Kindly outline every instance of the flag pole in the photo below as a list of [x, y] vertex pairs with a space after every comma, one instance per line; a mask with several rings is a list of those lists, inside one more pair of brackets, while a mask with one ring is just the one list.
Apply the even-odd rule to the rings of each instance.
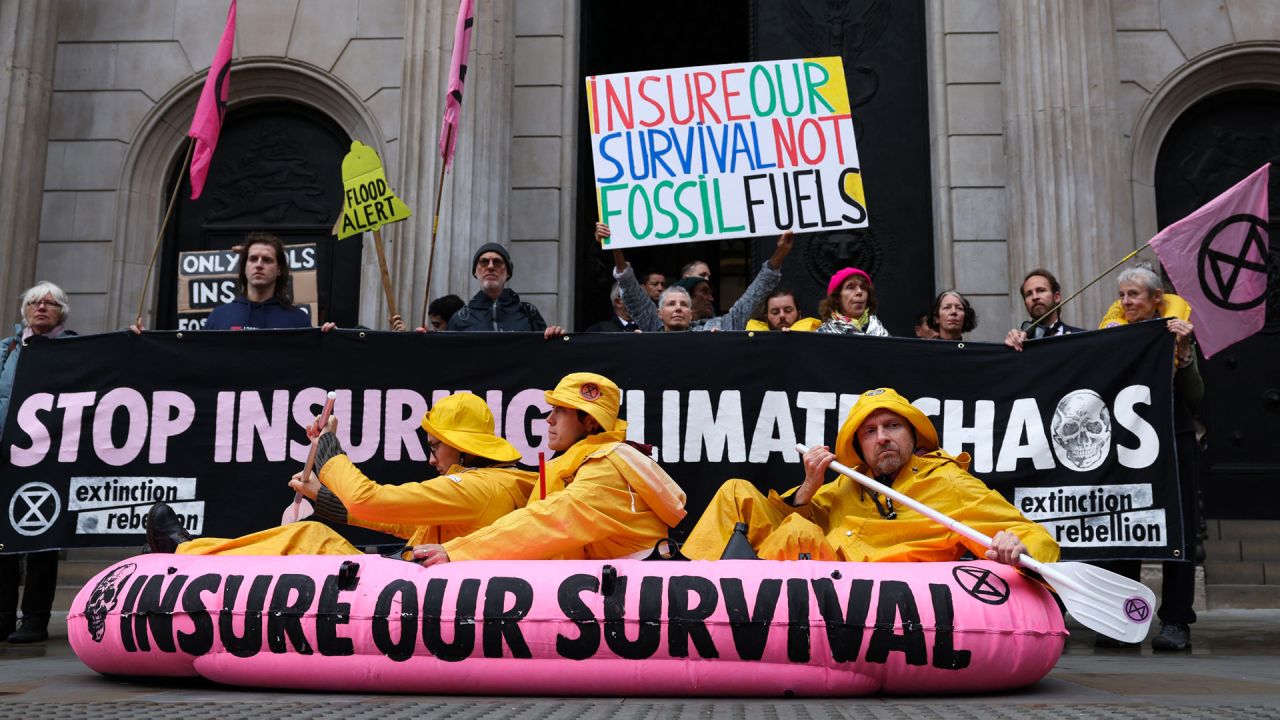
[[1052, 315], [1069, 302], [1102, 279], [1121, 265], [1131, 259], [1151, 244], [1149, 240], [1104, 271], [1084, 286], [1033, 321], [1023, 332], [1027, 332], [1034, 328], [1044, 320]]
[[[444, 159], [437, 185], [435, 197], [433, 223], [429, 251], [428, 271], [426, 280], [422, 310], [422, 328], [428, 327], [429, 318], [428, 313], [432, 281], [434, 260], [440, 213], [440, 205], [445, 177], [449, 164], [448, 160]], [[452, 140], [453, 125], [447, 123], [445, 147], [447, 148]]]
[[381, 234], [380, 228], [375, 228], [372, 233], [380, 271], [381, 281], [385, 294], [390, 316], [398, 315], [396, 304]]
[[166, 228], [181, 188], [182, 182], [190, 162], [194, 146], [194, 138], [187, 137], [187, 150], [171, 195], [169, 203], [157, 234], [151, 258], [146, 271], [135, 322], [136, 326], [141, 327], [144, 309], [146, 303], [149, 283], [158, 255]]

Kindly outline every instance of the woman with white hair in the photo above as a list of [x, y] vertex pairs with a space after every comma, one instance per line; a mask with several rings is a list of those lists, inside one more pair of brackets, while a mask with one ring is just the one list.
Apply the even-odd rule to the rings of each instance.
[[[1175, 443], [1185, 544], [1181, 560], [1163, 562], [1162, 600], [1158, 614], [1161, 621], [1161, 633], [1153, 639], [1153, 649], [1160, 651], [1185, 651], [1191, 648], [1189, 625], [1197, 620], [1193, 605], [1195, 581], [1195, 548], [1199, 529], [1196, 492], [1198, 457], [1194, 418], [1204, 394], [1204, 385], [1199, 373], [1189, 306], [1183, 299], [1164, 291], [1160, 276], [1148, 264], [1140, 262], [1124, 269], [1117, 278], [1118, 300], [1099, 324], [1100, 329], [1148, 321], [1162, 321], [1175, 338], [1174, 379], [1174, 411]], [[1116, 561], [1105, 564], [1111, 569], [1134, 579], [1138, 578], [1141, 568], [1140, 561]], [[1116, 641], [1100, 640], [1098, 645], [1112, 645]]]
[[[11, 643], [25, 643], [42, 642], [48, 638], [48, 625], [56, 584], [58, 558], [57, 550], [36, 553], [0, 555], [0, 637]], [[21, 350], [31, 337], [38, 335], [53, 338], [76, 334], [65, 329], [64, 324], [69, 314], [69, 303], [66, 293], [54, 283], [40, 281], [22, 295], [22, 322], [15, 326], [15, 334], [0, 342], [0, 432], [8, 414], [11, 391]], [[20, 573], [20, 563], [24, 558], [26, 562], [26, 579], [22, 597], [22, 626], [17, 625], [18, 590]]]

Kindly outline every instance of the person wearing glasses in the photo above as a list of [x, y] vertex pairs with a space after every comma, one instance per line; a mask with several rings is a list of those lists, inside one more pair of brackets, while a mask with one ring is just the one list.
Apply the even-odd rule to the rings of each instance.
[[1019, 328], [1011, 329], [1005, 339], [1005, 345], [1021, 352], [1025, 341], [1041, 338], [1083, 332], [1083, 328], [1068, 325], [1061, 321], [1057, 307], [1062, 301], [1061, 288], [1057, 278], [1047, 269], [1037, 268], [1026, 274], [1020, 290], [1029, 319]]
[[480, 282], [481, 288], [467, 304], [449, 318], [447, 329], [451, 331], [487, 331], [496, 332], [529, 331], [543, 332], [548, 339], [564, 335], [563, 327], [548, 325], [534, 305], [521, 301], [519, 296], [506, 286], [515, 269], [506, 247], [492, 242], [480, 246], [473, 258], [473, 274]]
[[[58, 563], [58, 550], [31, 553], [0, 555], [0, 639], [13, 643], [33, 643], [47, 640], [50, 615], [55, 592]], [[64, 327], [69, 314], [69, 303], [66, 293], [52, 282], [40, 281], [22, 295], [22, 323], [15, 326], [13, 335], [3, 340], [0, 346], [0, 432], [7, 416], [16, 369], [22, 349], [33, 337], [56, 338], [76, 335]], [[18, 605], [20, 566], [25, 559], [26, 577], [22, 598], [22, 619], [19, 627], [16, 614]]]
[[[309, 435], [318, 432], [315, 471], [304, 480], [298, 472], [288, 485], [314, 501], [317, 516], [331, 521], [379, 531], [407, 540], [409, 546], [446, 541], [469, 534], [524, 506], [535, 487], [537, 474], [516, 468], [521, 452], [495, 433], [494, 419], [485, 401], [471, 393], [457, 393], [438, 401], [422, 419], [432, 464], [440, 476], [419, 482], [399, 485], [379, 484], [363, 474], [347, 456], [336, 436], [336, 419], [324, 429], [309, 427]], [[148, 514], [147, 539], [151, 551], [198, 555], [357, 554], [361, 551], [328, 526], [317, 522], [296, 522], [233, 539], [194, 538], [184, 530], [177, 516], [167, 504], [157, 502]]]
[[[1023, 552], [1045, 563], [1058, 560], [1060, 548], [1045, 528], [1025, 518], [1013, 505], [968, 472], [969, 454], [952, 455], [939, 448], [937, 432], [929, 418], [892, 388], [877, 388], [861, 394], [838, 433], [834, 451], [825, 446], [814, 446], [804, 456], [805, 478], [802, 484], [781, 495], [771, 490], [767, 497], [746, 480], [729, 480], [719, 490], [681, 548], [692, 559], [718, 559], [725, 550], [738, 522], [747, 523], [747, 539], [760, 558], [778, 560], [812, 559], [863, 562], [956, 561], [968, 551], [979, 557], [1012, 565]], [[836, 460], [992, 537], [995, 545], [989, 550], [909, 508], [895, 507], [892, 502], [843, 475], [826, 483], [829, 466]]]

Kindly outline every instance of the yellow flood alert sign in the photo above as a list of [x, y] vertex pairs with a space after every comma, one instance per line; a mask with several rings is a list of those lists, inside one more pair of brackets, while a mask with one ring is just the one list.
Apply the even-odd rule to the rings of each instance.
[[375, 230], [384, 225], [404, 220], [412, 215], [411, 211], [389, 188], [380, 159], [373, 148], [353, 140], [350, 152], [345, 156], [342, 165], [344, 192], [343, 211], [333, 232], [340, 239], [361, 233]]

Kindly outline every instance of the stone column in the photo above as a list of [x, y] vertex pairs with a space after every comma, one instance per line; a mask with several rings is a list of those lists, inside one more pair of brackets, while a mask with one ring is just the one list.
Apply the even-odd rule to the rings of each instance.
[[[477, 0], [457, 150], [445, 179], [431, 290], [432, 299], [452, 292], [466, 299], [478, 289], [471, 275], [470, 261], [474, 248], [488, 241], [507, 241], [511, 132], [512, 69], [510, 61], [514, 41], [512, 0]], [[405, 60], [401, 102], [400, 178], [395, 181], [415, 216], [396, 226], [393, 275], [397, 278], [398, 300], [410, 325], [420, 324], [430, 249], [436, 187], [442, 166], [438, 144], [456, 21], [456, 4], [429, 0], [408, 0], [406, 13]]]
[[[1042, 265], [1056, 274], [1068, 296], [1134, 248], [1118, 109], [1119, 84], [1111, 0], [1004, 0], [1002, 7], [1002, 44], [1010, 277], [1014, 318], [1026, 318], [1017, 289], [1026, 271]], [[1093, 328], [1115, 295], [1114, 277], [1105, 278], [1063, 310], [1068, 323]]]
[[0, 179], [0, 247], [0, 328], [5, 336], [19, 315], [19, 294], [33, 283], [41, 212], [56, 45], [58, 3], [41, 0], [4, 0], [0, 5]]

